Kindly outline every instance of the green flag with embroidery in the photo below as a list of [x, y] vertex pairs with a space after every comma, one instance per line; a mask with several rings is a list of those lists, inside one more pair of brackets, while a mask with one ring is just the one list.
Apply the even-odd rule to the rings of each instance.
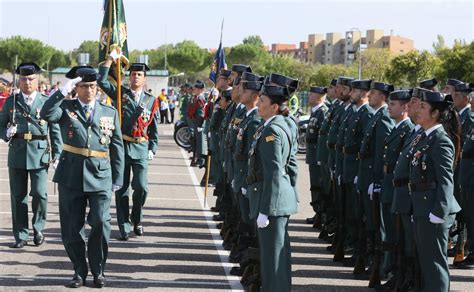
[[124, 66], [128, 66], [128, 41], [127, 28], [125, 16], [125, 12], [122, 0], [104, 0], [104, 15], [100, 34], [99, 63], [105, 61], [112, 50], [116, 48], [119, 48], [123, 56], [121, 61]]

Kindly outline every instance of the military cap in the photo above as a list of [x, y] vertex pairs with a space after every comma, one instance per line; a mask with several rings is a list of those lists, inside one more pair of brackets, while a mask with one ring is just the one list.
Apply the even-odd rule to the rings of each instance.
[[361, 80], [353, 80], [351, 83], [351, 87], [356, 89], [367, 90], [367, 91], [371, 89], [371, 86], [372, 80], [365, 80], [359, 79]]
[[261, 88], [264, 80], [264, 77], [248, 72], [244, 72], [241, 77], [237, 78], [241, 78], [242, 84], [242, 88], [244, 89], [260, 91]]
[[310, 86], [310, 91], [311, 93], [315, 93], [322, 94], [323, 95], [327, 93], [327, 88], [325, 87], [316, 86], [312, 86], [311, 88]]
[[298, 80], [293, 78], [289, 77], [276, 73], [271, 73], [266, 79], [266, 84], [272, 84], [272, 83], [283, 87], [287, 87], [288, 89], [289, 94], [293, 93], [297, 90], [299, 82]]
[[75, 66], [68, 71], [65, 76], [70, 79], [75, 79], [73, 78], [81, 77], [82, 78], [81, 82], [92, 82], [97, 80], [97, 73], [95, 69], [93, 67], [89, 66]]
[[199, 80], [196, 80], [195, 85], [194, 83], [194, 88], [204, 89], [205, 86], [203, 81]]
[[232, 67], [232, 71], [237, 72], [239, 76], [242, 75], [243, 72], [252, 72], [252, 70], [250, 66], [241, 64], [234, 64]]
[[145, 72], [150, 71], [150, 68], [144, 63], [132, 63], [131, 65], [130, 63], [129, 70], [130, 72], [135, 71], [141, 71]]
[[230, 70], [225, 69], [221, 69], [219, 73], [219, 77], [229, 78], [231, 74], [232, 71]]
[[187, 82], [184, 84], [184, 87], [188, 88], [192, 88], [193, 87], [191, 83]]
[[371, 84], [370, 89], [373, 89], [378, 90], [387, 94], [388, 94], [394, 90], [394, 86], [390, 84], [386, 83], [373, 81]]
[[411, 95], [412, 97], [416, 97], [420, 99], [422, 98], [423, 92], [427, 91], [431, 91], [430, 90], [418, 87], [411, 89]]
[[455, 79], [450, 78], [450, 79], [447, 80], [446, 85], [449, 85], [454, 87], [458, 84], [463, 83], [462, 81]]
[[221, 91], [221, 96], [227, 100], [227, 101], [231, 100], [231, 98], [232, 88], [231, 88], [229, 89], [228, 89]]
[[36, 74], [43, 72], [43, 69], [39, 67], [36, 63], [32, 62], [25, 62], [23, 63], [22, 63], [16, 68], [15, 73], [20, 75], [22, 76], [26, 76]]
[[335, 86], [337, 83], [337, 79], [332, 79], [330, 83], [330, 85]]
[[437, 85], [438, 81], [434, 78], [430, 79], [427, 79], [420, 82], [420, 87], [426, 89], [430, 89], [430, 90], [435, 86]]
[[392, 100], [409, 101], [411, 98], [411, 94], [410, 90], [395, 90], [397, 91], [392, 91], [389, 95], [390, 100]]
[[426, 91], [422, 93], [421, 101], [427, 102], [435, 108], [438, 109], [443, 110], [452, 105], [453, 101], [452, 97], [451, 95], [433, 91]]
[[341, 76], [337, 78], [337, 80], [336, 84], [338, 84], [348, 86], [350, 87], [351, 86], [351, 82], [354, 81], [354, 78], [350, 77], [347, 77]]
[[270, 98], [270, 101], [271, 99], [273, 103], [281, 104], [286, 101], [289, 100], [289, 96], [290, 94], [287, 87], [284, 87], [276, 85], [268, 84], [264, 84], [261, 89], [260, 93]]
[[470, 93], [473, 89], [473, 88], [472, 84], [462, 82], [455, 85], [455, 92], [461, 92]]

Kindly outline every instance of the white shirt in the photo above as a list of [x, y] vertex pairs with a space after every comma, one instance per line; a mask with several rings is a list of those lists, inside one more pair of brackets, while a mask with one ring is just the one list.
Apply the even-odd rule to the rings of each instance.
[[246, 106], [241, 103], [238, 103], [236, 107], [237, 109], [241, 109], [242, 108]]
[[264, 127], [268, 125], [268, 123], [276, 117], [276, 115], [275, 115], [271, 117], [266, 120], [264, 124]]
[[257, 110], [257, 107], [255, 107], [251, 109], [246, 112], [246, 117], [248, 117], [253, 111]]
[[355, 108], [355, 112], [357, 112], [365, 105], [369, 103], [367, 102], [364, 103], [358, 107]]
[[470, 105], [466, 105], [466, 106], [457, 112], [459, 113], [457, 114], [462, 115], [463, 112], [471, 108], [471, 106]]
[[415, 132], [419, 130], [421, 127], [421, 125], [417, 124], [416, 123], [414, 130]]
[[321, 103], [315, 106], [311, 109], [312, 113], [316, 112], [324, 103], [325, 102]]
[[381, 109], [386, 107], [386, 105], [383, 105], [380, 107], [376, 110], [375, 109], [374, 115], [378, 113], [377, 112], [381, 110]]
[[84, 106], [87, 105], [88, 105], [91, 111], [92, 113], [95, 107], [95, 100], [94, 100], [87, 104], [82, 102], [80, 99], [77, 99], [81, 105], [81, 108], [84, 109]]
[[37, 92], [35, 91], [30, 95], [26, 95], [26, 94], [22, 92], [23, 97], [26, 104], [30, 106], [31, 106], [34, 101], [37, 94]]
[[426, 136], [429, 136], [432, 132], [441, 127], [442, 127], [442, 124], [436, 124], [436, 125], [426, 130], [425, 131]]
[[397, 128], [405, 121], [410, 119], [407, 117], [401, 121], [400, 122], [396, 124], [395, 128]]

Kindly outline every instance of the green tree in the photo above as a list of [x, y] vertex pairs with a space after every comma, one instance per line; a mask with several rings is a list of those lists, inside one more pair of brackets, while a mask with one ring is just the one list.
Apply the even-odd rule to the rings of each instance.
[[417, 86], [419, 81], [425, 79], [430, 78], [434, 76], [435, 69], [439, 64], [439, 59], [427, 51], [420, 52], [415, 50], [405, 54], [394, 57], [391, 61], [386, 73], [387, 80], [396, 86], [411, 87]]
[[55, 68], [62, 67], [69, 67], [71, 62], [69, 57], [69, 53], [66, 53], [60, 50], [55, 50], [50, 60], [49, 61], [49, 70], [54, 70]]
[[331, 80], [340, 76], [350, 76], [357, 77], [357, 67], [351, 66], [353, 67], [348, 67], [341, 64], [336, 65], [324, 64], [322, 65], [318, 65], [314, 66], [314, 73], [309, 80], [309, 86], [327, 86], [330, 84]]
[[0, 70], [7, 70], [11, 72], [15, 71], [15, 56], [18, 56], [18, 64], [25, 62], [34, 62], [43, 67], [49, 62], [55, 51], [54, 47], [49, 46], [38, 40], [16, 36], [8, 38], [0, 39]]
[[[393, 57], [389, 49], [372, 48], [362, 51], [362, 78], [377, 80], [377, 81], [386, 82], [386, 73], [390, 65], [390, 61]], [[358, 64], [357, 60], [352, 64], [354, 65]]]
[[242, 43], [245, 44], [252, 45], [258, 47], [264, 47], [264, 44], [260, 36], [256, 35], [252, 35], [243, 39]]
[[436, 69], [436, 77], [443, 81], [449, 78], [453, 78], [469, 82], [474, 80], [474, 42], [470, 42], [472, 43], [468, 45], [463, 45], [460, 43], [455, 43], [452, 49], [446, 48], [440, 51], [438, 55], [440, 62]]
[[170, 67], [174, 68], [180, 72], [197, 72], [203, 70], [210, 65], [210, 55], [207, 50], [200, 48], [194, 41], [186, 40], [176, 44], [173, 51], [168, 55], [168, 60]]
[[77, 59], [80, 53], [88, 53], [89, 55], [89, 65], [95, 67], [97, 67], [99, 62], [99, 41], [87, 40], [81, 43], [78, 48], [74, 49], [71, 54], [73, 66], [77, 64], [78, 59]]
[[264, 55], [268, 53], [264, 51], [263, 47], [257, 45], [251, 44], [240, 44], [231, 48], [230, 53], [225, 57], [229, 65], [236, 64], [246, 64], [255, 65], [265, 60]]
[[444, 37], [441, 35], [437, 35], [437, 40], [434, 42], [432, 46], [435, 54], [437, 55], [443, 50], [447, 48]]

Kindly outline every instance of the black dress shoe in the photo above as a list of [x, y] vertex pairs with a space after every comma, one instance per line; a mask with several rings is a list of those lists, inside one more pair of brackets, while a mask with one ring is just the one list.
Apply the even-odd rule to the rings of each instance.
[[306, 218], [306, 224], [311, 224], [311, 226], [314, 222], [314, 217], [308, 217], [310, 218]]
[[79, 288], [83, 286], [85, 286], [85, 277], [84, 279], [80, 276], [79, 275], [75, 275], [72, 280], [65, 285], [65, 287], [70, 288]]
[[127, 233], [121, 233], [119, 239], [121, 241], [125, 241], [129, 240], [129, 234]]
[[143, 227], [140, 223], [139, 224], [135, 224], [134, 227], [134, 233], [139, 236], [142, 236], [144, 232]]
[[213, 221], [222, 221], [224, 220], [224, 216], [223, 216], [219, 214], [217, 215], [213, 215]]
[[456, 262], [453, 266], [459, 269], [474, 269], [474, 256], [470, 255], [463, 260], [464, 261]]
[[12, 246], [11, 244], [10, 248], [23, 248], [26, 244], [27, 246], [27, 241], [22, 240], [18, 240], [20, 241], [16, 241]]
[[94, 275], [94, 281], [93, 279], [94, 286], [98, 287], [96, 288], [101, 288], [105, 286], [106, 282], [105, 277], [101, 274], [99, 275]]
[[34, 244], [37, 246], [39, 246], [43, 244], [44, 242], [44, 236], [42, 232], [36, 232], [35, 230], [34, 235]]
[[211, 206], [210, 211], [215, 212], [219, 212], [220, 210], [220, 208], [216, 207], [212, 207]]

